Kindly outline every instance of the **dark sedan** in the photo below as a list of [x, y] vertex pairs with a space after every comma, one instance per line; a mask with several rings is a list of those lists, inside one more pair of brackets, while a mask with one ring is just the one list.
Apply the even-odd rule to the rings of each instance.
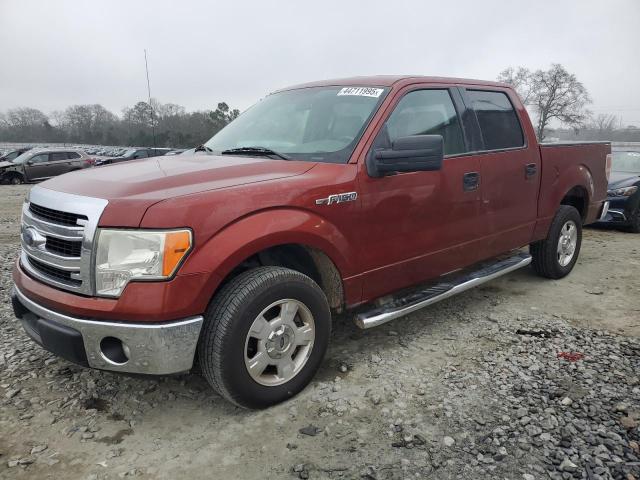
[[624, 227], [635, 233], [640, 233], [640, 151], [624, 150], [613, 150], [612, 171], [609, 182], [608, 191], [608, 199], [610, 203], [608, 213], [601, 223]]

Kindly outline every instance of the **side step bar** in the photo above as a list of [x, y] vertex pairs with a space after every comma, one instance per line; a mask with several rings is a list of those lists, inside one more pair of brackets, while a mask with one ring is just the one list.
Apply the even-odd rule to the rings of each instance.
[[519, 251], [516, 254], [490, 263], [484, 263], [477, 269], [461, 275], [450, 281], [436, 284], [429, 287], [393, 300], [381, 306], [368, 311], [357, 314], [354, 321], [358, 327], [365, 329], [377, 326], [411, 313], [440, 301], [458, 294], [530, 264], [532, 259], [529, 254]]

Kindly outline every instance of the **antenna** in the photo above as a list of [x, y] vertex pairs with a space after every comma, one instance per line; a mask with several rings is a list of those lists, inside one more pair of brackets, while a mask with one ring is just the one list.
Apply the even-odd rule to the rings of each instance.
[[148, 96], [150, 109], [151, 119], [152, 130], [153, 142], [153, 147], [156, 147], [155, 127], [154, 114], [153, 107], [151, 101], [151, 96], [148, 65], [147, 56], [147, 52], [144, 48], [145, 63], [146, 73], [148, 92]]

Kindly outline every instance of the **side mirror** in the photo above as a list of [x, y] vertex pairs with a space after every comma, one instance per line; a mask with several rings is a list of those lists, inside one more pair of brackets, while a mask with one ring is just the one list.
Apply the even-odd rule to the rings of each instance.
[[373, 150], [372, 157], [368, 163], [369, 172], [372, 176], [377, 177], [403, 172], [428, 171], [436, 171], [441, 169], [444, 156], [443, 136], [439, 135], [415, 135], [413, 136], [401, 137], [393, 141], [391, 149], [385, 149]]
[[25, 164], [31, 166], [29, 165], [33, 165], [33, 160], [30, 159], [25, 162]]

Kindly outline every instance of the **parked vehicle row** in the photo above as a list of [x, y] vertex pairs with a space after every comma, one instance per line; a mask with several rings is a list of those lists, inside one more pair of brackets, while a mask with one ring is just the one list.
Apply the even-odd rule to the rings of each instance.
[[96, 163], [98, 165], [102, 165], [118, 163], [131, 160], [138, 159], [160, 156], [165, 155], [173, 150], [169, 148], [131, 148], [123, 151], [118, 155], [99, 159]]
[[[22, 147], [18, 149], [10, 150], [0, 157], [0, 183], [16, 184], [37, 182], [72, 171], [94, 166], [98, 166], [138, 159], [160, 156], [168, 154], [174, 155], [181, 154], [185, 150], [166, 148], [133, 148], [105, 149], [70, 147]], [[101, 156], [108, 154], [112, 156]]]

